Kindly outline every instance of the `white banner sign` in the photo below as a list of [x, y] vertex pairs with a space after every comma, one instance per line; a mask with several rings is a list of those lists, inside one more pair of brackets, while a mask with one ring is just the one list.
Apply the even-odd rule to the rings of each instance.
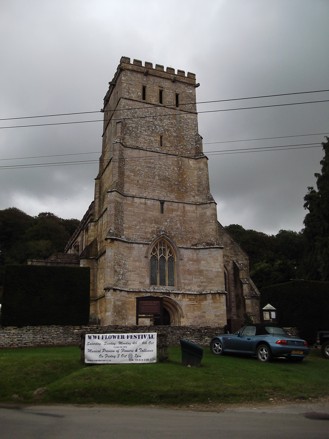
[[123, 334], [85, 334], [85, 347], [84, 351], [85, 357], [85, 363], [103, 364], [112, 363], [154, 363], [157, 359], [157, 333], [127, 333]]

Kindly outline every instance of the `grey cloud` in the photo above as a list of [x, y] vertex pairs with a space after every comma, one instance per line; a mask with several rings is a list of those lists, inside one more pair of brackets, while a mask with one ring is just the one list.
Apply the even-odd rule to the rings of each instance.
[[[122, 55], [194, 72], [201, 85], [197, 92], [198, 101], [328, 88], [329, 67], [328, 2], [308, 0], [266, 2], [262, 0], [210, 0], [203, 2], [196, 0], [168, 0], [166, 9], [159, 0], [89, 1], [85, 0], [29, 1], [11, 0], [0, 5], [0, 48], [2, 52], [0, 117], [96, 110], [102, 108], [102, 99]], [[238, 223], [248, 228], [274, 233], [281, 229], [300, 230], [305, 212], [302, 206], [307, 186], [314, 184], [314, 172], [318, 171], [322, 148], [266, 153], [215, 155], [211, 152], [227, 149], [294, 143], [321, 142], [324, 136], [252, 142], [209, 144], [217, 141], [321, 132], [328, 130], [329, 103], [282, 108], [199, 114], [199, 130], [204, 140], [204, 150], [209, 156], [211, 190], [218, 204], [219, 219], [223, 224]], [[92, 199], [94, 180], [97, 173], [97, 163], [21, 170], [4, 170], [1, 166], [26, 163], [98, 159], [101, 149], [101, 122], [91, 124], [0, 130], [0, 209], [15, 205], [28, 213], [35, 215], [41, 210], [52, 211], [59, 216], [81, 218]], [[199, 111], [298, 100], [329, 99], [329, 93], [318, 95], [199, 105]], [[100, 114], [33, 120], [1, 121], [0, 125], [77, 120], [100, 118]], [[92, 152], [97, 154], [7, 161], [5, 158]]]

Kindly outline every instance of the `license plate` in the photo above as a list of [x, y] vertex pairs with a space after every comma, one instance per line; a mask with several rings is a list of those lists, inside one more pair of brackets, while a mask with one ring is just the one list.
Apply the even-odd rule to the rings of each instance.
[[303, 351], [294, 350], [290, 353], [293, 355], [303, 355]]

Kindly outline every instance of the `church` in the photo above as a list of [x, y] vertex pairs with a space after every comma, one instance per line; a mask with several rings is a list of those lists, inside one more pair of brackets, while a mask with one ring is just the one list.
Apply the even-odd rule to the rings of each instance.
[[66, 246], [65, 253], [78, 256], [80, 266], [90, 267], [90, 314], [92, 322], [102, 325], [127, 325], [220, 326], [235, 330], [246, 321], [259, 321], [259, 292], [249, 276], [249, 258], [217, 220], [217, 208], [209, 188], [208, 160], [203, 151], [202, 138], [199, 133], [196, 100], [196, 74], [148, 62], [122, 57], [104, 99], [103, 114], [102, 150], [99, 162], [99, 170], [95, 180], [94, 198], [77, 229]]

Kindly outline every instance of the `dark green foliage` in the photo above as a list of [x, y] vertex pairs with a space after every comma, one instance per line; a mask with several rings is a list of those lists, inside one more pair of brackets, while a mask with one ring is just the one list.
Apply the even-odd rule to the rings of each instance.
[[26, 230], [31, 226], [33, 222], [33, 218], [18, 209], [14, 208], [9, 208], [4, 210], [0, 211], [0, 265], [6, 264], [7, 260], [11, 258], [10, 251], [14, 245], [22, 240]]
[[15, 208], [11, 208], [0, 211], [0, 266], [14, 264], [25, 264], [27, 259], [43, 259], [48, 257], [54, 253], [63, 251], [66, 244], [80, 222], [74, 219], [64, 220], [50, 213], [41, 213], [36, 217], [32, 217]]
[[267, 235], [263, 233], [252, 230], [245, 230], [241, 225], [230, 225], [225, 228], [248, 255], [250, 259], [250, 270], [251, 276], [258, 288], [278, 283], [286, 282], [297, 277], [302, 277], [302, 273], [300, 273], [300, 266], [304, 243], [303, 233], [282, 230], [276, 235]]
[[309, 211], [305, 217], [304, 221], [305, 227], [304, 231], [305, 243], [305, 248], [303, 270], [307, 279], [320, 280], [329, 281], [329, 141], [328, 137], [326, 142], [322, 144], [325, 156], [320, 163], [322, 167], [321, 173], [315, 173], [317, 190], [309, 186], [308, 192], [304, 198], [304, 208]]
[[249, 257], [251, 265], [261, 261], [270, 259], [273, 255], [274, 244], [273, 240], [273, 236], [266, 235], [265, 233], [259, 232], [252, 230], [245, 230], [242, 226], [235, 224], [224, 227], [234, 239], [238, 242], [241, 247], [245, 250]]
[[6, 266], [2, 308], [2, 318], [1, 322], [3, 326], [17, 326], [58, 325], [78, 325], [87, 324], [89, 319], [89, 268], [71, 267], [27, 266]]
[[329, 282], [304, 281], [301, 280], [270, 286], [261, 290], [261, 308], [269, 303], [277, 309], [277, 316], [278, 324], [282, 326], [291, 326], [296, 327], [300, 330], [300, 335], [312, 343], [315, 343], [316, 332], [321, 329], [329, 329]]
[[76, 219], [60, 219], [61, 222], [65, 228], [69, 235], [69, 237], [71, 237], [78, 227], [80, 223], [80, 221]]

